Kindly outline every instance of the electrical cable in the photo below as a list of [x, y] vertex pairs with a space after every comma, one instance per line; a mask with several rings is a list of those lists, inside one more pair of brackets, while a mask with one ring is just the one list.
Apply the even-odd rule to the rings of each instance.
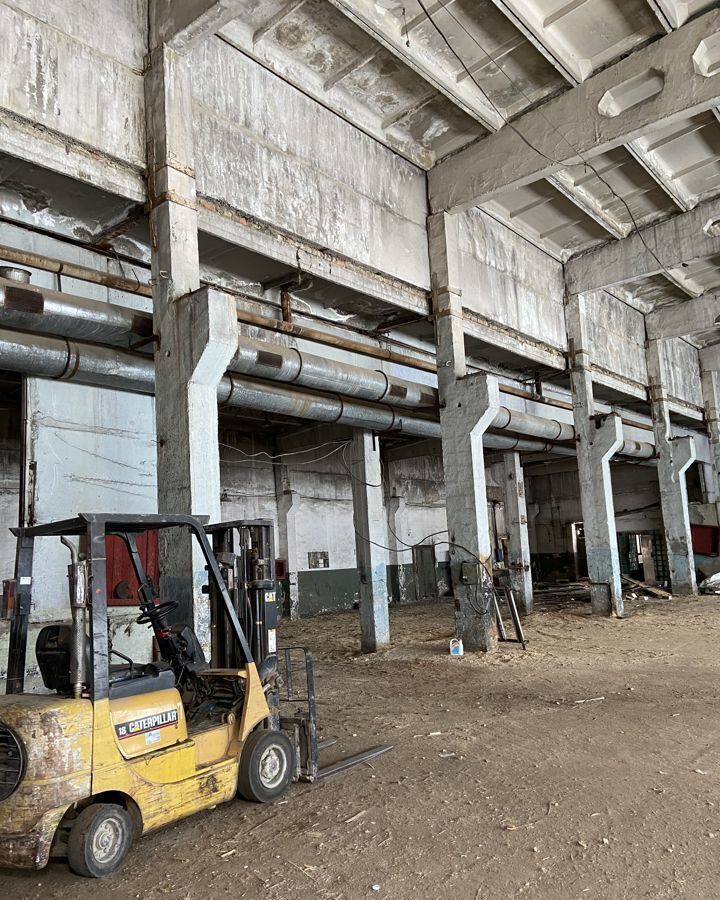
[[[567, 168], [569, 164], [565, 161], [554, 159], [537, 148], [497, 106], [480, 84], [428, 11], [422, 0], [417, 1], [423, 12], [448, 48], [455, 57], [481, 93], [507, 127], [513, 130], [528, 148], [554, 165]], [[671, 282], [673, 278], [669, 270], [648, 244], [628, 204], [598, 171], [573, 145], [557, 126], [552, 123], [543, 110], [542, 106], [537, 106], [537, 111], [553, 130], [568, 146], [575, 156], [579, 157], [586, 169], [590, 170], [609, 191], [613, 197], [622, 203], [641, 242]], [[500, 73], [504, 75], [513, 87], [521, 93], [530, 103], [534, 103], [521, 86], [517, 84], [492, 55], [455, 15], [448, 6], [442, 7], [476, 44], [480, 49], [492, 62]]]
[[310, 447], [304, 448], [299, 450], [283, 452], [275, 454], [271, 454], [266, 451], [260, 451], [256, 453], [248, 453], [240, 448], [221, 442], [220, 445], [243, 455], [248, 458], [256, 458], [261, 456], [265, 456], [269, 459], [277, 459], [304, 454], [319, 449], [323, 449], [328, 446], [343, 445], [350, 443], [347, 438], [342, 440], [329, 441]]
[[384, 475], [382, 459], [380, 457], [381, 481], [377, 484], [371, 483], [357, 477], [352, 472], [346, 458], [345, 452], [351, 441], [349, 441], [343, 446], [341, 454], [344, 466], [351, 479], [357, 483], [370, 487], [378, 488], [384, 486]]

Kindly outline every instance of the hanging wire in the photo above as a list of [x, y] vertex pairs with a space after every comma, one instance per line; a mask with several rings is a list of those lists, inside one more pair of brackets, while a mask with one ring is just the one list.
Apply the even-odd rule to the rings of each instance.
[[[308, 460], [294, 462], [293, 466], [297, 467], [310, 465], [326, 459], [338, 453], [339, 451], [344, 450], [346, 445], [340, 445], [331, 450], [327, 453], [321, 456]], [[253, 465], [254, 459], [253, 458], [242, 460], [232, 460], [223, 457], [220, 461], [225, 464], [240, 466], [249, 466]], [[276, 461], [277, 457], [272, 457], [267, 460], [273, 467], [283, 464]], [[220, 445], [224, 447], [229, 447], [230, 445], [224, 444]], [[230, 447], [230, 449], [238, 449], [236, 448]], [[290, 455], [297, 455], [295, 454], [287, 454]]]
[[351, 443], [347, 438], [342, 440], [328, 441], [314, 446], [292, 451], [282, 452], [275, 454], [271, 454], [266, 451], [259, 451], [255, 453], [248, 453], [240, 448], [235, 446], [220, 442], [220, 446], [230, 449], [240, 454], [249, 459], [253, 459], [261, 456], [265, 456], [270, 460], [278, 459], [300, 455], [316, 450], [331, 446], [336, 446], [336, 450], [339, 450], [341, 446]]
[[[368, 482], [354, 475], [348, 462], [346, 456], [347, 447], [353, 442], [349, 441], [343, 446], [341, 455], [344, 467], [350, 478], [357, 483], [370, 487], [380, 488], [384, 486], [384, 471], [382, 459], [380, 457], [380, 462], [381, 478], [380, 483], [376, 484]], [[360, 461], [353, 461], [353, 464]]]

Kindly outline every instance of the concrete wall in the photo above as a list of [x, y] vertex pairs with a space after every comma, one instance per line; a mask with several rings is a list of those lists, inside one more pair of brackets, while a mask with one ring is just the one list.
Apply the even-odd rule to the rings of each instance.
[[[526, 474], [530, 547], [536, 571], [544, 573], [572, 565], [573, 551], [571, 525], [583, 520], [577, 471], [572, 465], [555, 464], [563, 470], [544, 472], [541, 466], [530, 469]], [[618, 533], [649, 533], [662, 528], [656, 467], [652, 466], [616, 463], [612, 467], [613, 496], [616, 516], [616, 529]]]
[[647, 384], [647, 371], [645, 357], [645, 332], [644, 315], [610, 294], [600, 291], [582, 296], [583, 314], [587, 336], [587, 349], [593, 366], [600, 368], [643, 385]]
[[[271, 457], [275, 451], [274, 442], [261, 436], [257, 438], [237, 433], [230, 424], [221, 419], [220, 430], [220, 467], [222, 511], [223, 520], [267, 518], [277, 523], [277, 508], [274, 467]], [[275, 541], [277, 547], [278, 537], [276, 528]]]
[[[34, 522], [43, 523], [70, 517], [80, 512], [119, 512], [150, 513], [156, 511], [154, 405], [153, 398], [105, 389], [101, 390], [69, 383], [30, 378], [27, 382], [27, 441], [28, 515]], [[29, 638], [29, 651], [33, 650], [37, 633], [45, 622], [69, 619], [67, 577], [68, 551], [57, 538], [41, 538], [36, 541], [33, 574], [33, 622]], [[135, 624], [136, 610], [117, 607], [109, 611], [111, 637], [116, 648], [139, 661], [150, 661], [151, 642], [148, 630]], [[6, 660], [9, 623], [0, 622], [0, 659]], [[30, 651], [28, 664], [29, 672], [34, 673], [34, 657]]]
[[195, 153], [198, 191], [253, 217], [293, 233], [308, 241], [424, 288], [429, 286], [425, 217], [427, 213], [425, 174], [218, 38], [211, 38], [190, 55], [193, 72]]
[[703, 402], [700, 375], [699, 351], [680, 337], [660, 342], [660, 353], [663, 376], [666, 382], [668, 394], [672, 397], [699, 407], [703, 407]]
[[397, 460], [388, 463], [386, 467], [386, 507], [388, 515], [388, 547], [395, 549], [388, 554], [388, 582], [390, 595], [395, 602], [412, 602], [420, 597], [418, 573], [413, 563], [412, 545], [421, 544], [434, 547], [436, 590], [434, 596], [445, 595], [449, 590], [449, 555], [446, 514], [444, 477], [441, 457], [437, 455]]
[[144, 103], [142, 69], [147, 46], [147, 10], [145, 0], [74, 0], [70, 3], [53, 0], [17, 0], [11, 3], [0, 3], [0, 31], [3, 41], [3, 51], [0, 55], [0, 106], [7, 112], [137, 167], [144, 168], [145, 146]]
[[480, 210], [472, 210], [460, 217], [459, 235], [462, 299], [463, 306], [509, 328], [536, 339], [554, 348], [564, 350], [566, 343], [563, 303], [564, 293], [563, 269], [561, 264]]

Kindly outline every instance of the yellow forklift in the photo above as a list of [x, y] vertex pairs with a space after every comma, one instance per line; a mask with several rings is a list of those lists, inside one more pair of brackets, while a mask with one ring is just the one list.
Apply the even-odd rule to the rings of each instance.
[[[200, 520], [187, 516], [81, 514], [70, 520], [12, 530], [17, 538], [15, 585], [17, 595], [11, 627], [5, 696], [0, 696], [0, 866], [43, 868], [52, 856], [66, 856], [72, 871], [87, 877], [105, 877], [120, 868], [135, 837], [238, 796], [253, 802], [271, 802], [281, 796], [294, 779], [315, 781], [392, 749], [386, 744], [324, 768], [319, 767], [312, 656], [301, 647], [277, 651], [272, 529], [269, 522], [229, 523], [206, 530]], [[141, 559], [137, 540], [148, 531], [157, 531], [170, 541], [179, 528], [189, 531], [201, 550], [207, 569], [213, 653], [209, 664], [191, 625], [171, 621], [179, 601], [161, 598]], [[45, 625], [37, 635], [35, 654], [44, 689], [25, 693], [28, 633], [33, 602], [33, 560], [37, 539], [58, 538], [69, 550], [70, 621]], [[116, 536], [128, 554], [137, 586], [138, 624], [147, 624], [153, 631], [154, 661], [140, 664], [111, 646], [108, 624], [107, 539]], [[293, 653], [302, 652], [305, 670], [300, 694], [294, 686]], [[281, 714], [283, 702], [293, 706], [290, 716]]]

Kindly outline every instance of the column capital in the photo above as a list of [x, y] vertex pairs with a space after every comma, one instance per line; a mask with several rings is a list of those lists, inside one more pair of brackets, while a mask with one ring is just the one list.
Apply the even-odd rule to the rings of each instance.
[[684, 473], [697, 458], [695, 441], [694, 437], [689, 435], [669, 439], [673, 465], [678, 475]]
[[[621, 417], [616, 412], [608, 415], [591, 419], [589, 437], [593, 455], [597, 455], [601, 461], [609, 460], [623, 445], [623, 429]], [[593, 431], [593, 423], [596, 425]]]

